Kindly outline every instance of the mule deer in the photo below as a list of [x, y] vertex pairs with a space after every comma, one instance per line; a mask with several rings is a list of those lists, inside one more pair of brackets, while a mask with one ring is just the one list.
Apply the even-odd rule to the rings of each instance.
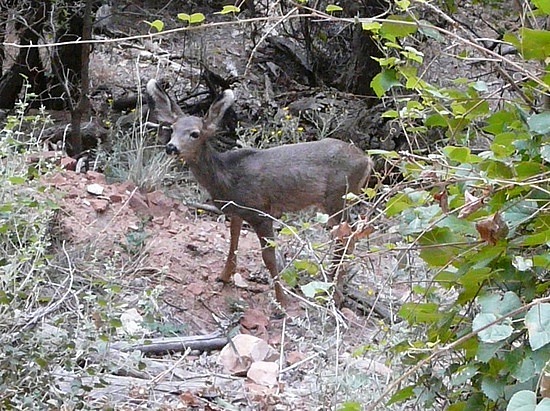
[[225, 89], [221, 98], [212, 105], [204, 118], [185, 115], [179, 107], [153, 79], [146, 84], [150, 102], [158, 121], [162, 124], [160, 133], [170, 134], [165, 140], [167, 154], [175, 155], [185, 161], [200, 184], [207, 189], [214, 202], [230, 219], [230, 241], [229, 254], [219, 280], [228, 283], [236, 270], [238, 243], [243, 220], [249, 223], [258, 236], [262, 249], [262, 258], [275, 283], [275, 295], [278, 302], [284, 305], [285, 299], [278, 272], [275, 251], [269, 240], [274, 238], [273, 218], [280, 218], [283, 212], [300, 210], [310, 206], [316, 206], [330, 215], [330, 225], [338, 224], [337, 216], [345, 205], [344, 195], [349, 192], [358, 193], [365, 183], [372, 169], [372, 160], [355, 146], [339, 140], [328, 138], [319, 141], [285, 145], [267, 149], [256, 149], [244, 148], [221, 153], [212, 148], [211, 140], [226, 111], [234, 102], [234, 92]]

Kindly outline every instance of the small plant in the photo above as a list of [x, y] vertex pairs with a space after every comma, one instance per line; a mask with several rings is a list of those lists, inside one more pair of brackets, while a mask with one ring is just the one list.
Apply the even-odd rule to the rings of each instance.
[[143, 131], [143, 125], [138, 121], [128, 129], [121, 129], [117, 130], [116, 135], [113, 139], [112, 152], [105, 153], [106, 161], [106, 165], [105, 172], [106, 176], [116, 181], [130, 181], [140, 188], [146, 191], [153, 191], [163, 186], [163, 181], [173, 168], [173, 162], [164, 152], [156, 142], [154, 137], [149, 135]]

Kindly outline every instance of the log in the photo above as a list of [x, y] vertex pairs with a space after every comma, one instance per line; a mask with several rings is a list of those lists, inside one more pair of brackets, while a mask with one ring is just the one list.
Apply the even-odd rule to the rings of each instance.
[[222, 349], [229, 341], [227, 337], [216, 334], [209, 334], [211, 335], [180, 337], [169, 337], [149, 339], [145, 339], [136, 344], [131, 344], [124, 342], [119, 342], [112, 345], [111, 348], [124, 352], [134, 351], [138, 350], [143, 353], [156, 354], [162, 354], [174, 351], [183, 351], [187, 350], [205, 352]]

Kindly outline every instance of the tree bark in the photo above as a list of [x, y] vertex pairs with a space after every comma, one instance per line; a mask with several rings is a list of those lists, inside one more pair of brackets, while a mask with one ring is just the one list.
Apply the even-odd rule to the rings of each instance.
[[81, 65], [78, 77], [80, 78], [80, 85], [79, 100], [77, 105], [71, 112], [71, 132], [69, 141], [67, 143], [67, 153], [72, 157], [78, 156], [82, 151], [82, 144], [81, 125], [83, 118], [90, 114], [89, 87], [89, 59], [91, 48], [91, 44], [85, 42], [91, 39], [92, 29], [92, 0], [86, 0], [83, 19], [82, 38], [83, 42], [80, 46], [81, 55], [77, 62]]
[[[46, 90], [47, 85], [43, 67], [38, 48], [21, 48], [13, 66], [8, 72], [4, 73], [0, 79], [0, 108], [7, 109], [13, 108], [18, 98], [22, 87], [26, 80], [29, 84], [33, 93], [39, 95]], [[35, 1], [31, 1], [31, 10], [35, 11], [26, 19], [29, 23], [23, 30], [20, 41], [20, 45], [38, 44], [39, 37], [47, 15], [47, 2]], [[21, 22], [17, 25], [21, 26]]]
[[[370, 35], [367, 31], [363, 30], [361, 24], [355, 24], [351, 45], [352, 53], [346, 69], [342, 74], [338, 81], [342, 89], [355, 94], [371, 96], [375, 95], [370, 85], [371, 81], [380, 71], [380, 65], [371, 57], [382, 57], [382, 54]], [[365, 2], [366, 1], [359, 2], [356, 0], [346, 0], [343, 6], [345, 10], [350, 10], [350, 16], [359, 15], [363, 17], [372, 17], [380, 14], [385, 11], [385, 5], [381, 2], [377, 0]]]

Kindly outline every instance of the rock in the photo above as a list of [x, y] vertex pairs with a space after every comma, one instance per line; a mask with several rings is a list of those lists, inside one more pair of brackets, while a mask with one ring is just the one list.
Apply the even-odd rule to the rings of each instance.
[[243, 315], [240, 322], [242, 332], [254, 335], [267, 341], [269, 337], [269, 333], [267, 332], [267, 328], [269, 324], [269, 319], [262, 311], [253, 309], [247, 309]]
[[232, 338], [232, 343], [228, 343], [221, 351], [219, 357], [219, 361], [223, 366], [226, 372], [233, 375], [245, 375], [252, 364], [259, 361], [272, 360], [277, 358], [277, 352], [262, 339], [249, 335], [243, 334], [239, 334]]
[[62, 157], [60, 161], [60, 167], [65, 170], [68, 170], [75, 171], [76, 169], [77, 160], [70, 157]]
[[286, 354], [286, 361], [289, 365], [293, 365], [305, 359], [306, 355], [303, 353], [296, 351], [292, 351]]
[[260, 361], [251, 364], [246, 376], [255, 383], [260, 385], [267, 386], [274, 386], [278, 383], [279, 367], [276, 362]]
[[97, 213], [101, 213], [105, 212], [108, 208], [110, 203], [106, 200], [102, 199], [93, 199], [89, 201], [90, 205]]
[[87, 185], [86, 189], [88, 193], [98, 196], [103, 194], [104, 190], [104, 186], [103, 186], [100, 184], [95, 183]]
[[120, 319], [122, 326], [122, 331], [129, 335], [138, 335], [140, 336], [146, 334], [146, 330], [140, 325], [144, 322], [143, 318], [135, 308], [131, 308], [121, 314]]
[[199, 296], [205, 293], [205, 287], [203, 283], [198, 283], [194, 282], [196, 283], [191, 283], [186, 286], [187, 290], [195, 296]]
[[144, 197], [139, 191], [135, 191], [131, 197], [130, 196], [129, 203], [130, 207], [137, 213], [142, 214], [147, 214], [148, 212], [149, 207]]
[[88, 179], [94, 181], [99, 184], [106, 184], [106, 180], [105, 175], [99, 172], [94, 171], [90, 170], [91, 171], [87, 171], [86, 175]]
[[121, 194], [115, 193], [110, 195], [109, 194], [109, 198], [112, 203], [117, 203], [122, 202], [123, 198], [123, 197]]
[[240, 273], [235, 273], [233, 277], [234, 284], [237, 288], [248, 289], [249, 287], [248, 283], [246, 281], [242, 276]]

